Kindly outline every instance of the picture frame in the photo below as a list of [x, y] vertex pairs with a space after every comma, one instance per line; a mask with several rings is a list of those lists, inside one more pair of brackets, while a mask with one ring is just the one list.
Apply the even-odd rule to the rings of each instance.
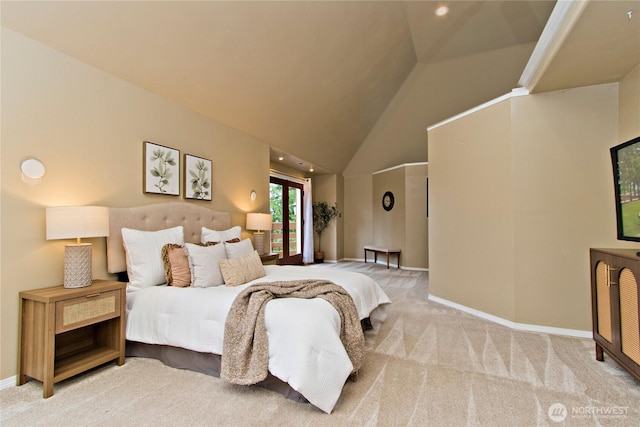
[[203, 158], [189, 154], [184, 154], [184, 199], [191, 199], [212, 201], [212, 161], [208, 159]]
[[180, 166], [179, 162], [180, 156], [180, 151], [176, 149], [164, 146], [148, 141], [144, 141], [143, 146], [143, 189], [144, 193], [179, 196], [180, 192]]

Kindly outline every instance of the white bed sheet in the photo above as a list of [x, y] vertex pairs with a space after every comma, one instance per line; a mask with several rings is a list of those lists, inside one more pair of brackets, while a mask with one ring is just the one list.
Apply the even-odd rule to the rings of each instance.
[[[378, 307], [391, 302], [385, 293], [374, 280], [363, 274], [341, 270], [322, 269], [298, 266], [265, 266], [266, 276], [238, 287], [184, 288], [157, 286], [127, 293], [127, 311], [126, 336], [128, 340], [151, 344], [159, 344], [180, 347], [199, 352], [222, 354], [225, 319], [235, 297], [241, 290], [255, 283], [299, 279], [327, 279], [343, 287], [352, 297], [361, 320], [367, 317]], [[265, 318], [269, 342], [269, 371], [276, 377], [286, 382], [318, 408], [328, 413], [332, 411], [353, 368], [340, 339], [340, 319], [338, 313], [329, 302], [319, 299], [280, 298], [269, 302], [265, 310]]]

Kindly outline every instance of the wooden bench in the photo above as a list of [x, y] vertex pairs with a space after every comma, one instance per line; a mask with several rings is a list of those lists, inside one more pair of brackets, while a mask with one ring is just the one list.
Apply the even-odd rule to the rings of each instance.
[[377, 262], [377, 254], [379, 253], [386, 254], [387, 268], [389, 270], [389, 265], [390, 255], [397, 255], [397, 268], [400, 268], [400, 258], [401, 250], [397, 248], [389, 248], [381, 246], [373, 245], [365, 245], [364, 248], [364, 254], [365, 264], [367, 261], [367, 252], [374, 252], [374, 262], [378, 263]]

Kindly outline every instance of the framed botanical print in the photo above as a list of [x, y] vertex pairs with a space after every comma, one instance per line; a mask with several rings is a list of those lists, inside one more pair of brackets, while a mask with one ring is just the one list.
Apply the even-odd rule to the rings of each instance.
[[185, 153], [184, 164], [185, 172], [184, 181], [184, 195], [185, 199], [212, 200], [211, 186], [212, 174], [212, 164], [211, 160], [206, 159], [191, 155]]
[[179, 195], [180, 187], [179, 183], [180, 175], [180, 171], [179, 158], [180, 154], [179, 150], [160, 145], [147, 141], [143, 142], [143, 166], [144, 170], [143, 179], [143, 189], [145, 193], [151, 193], [169, 195]]

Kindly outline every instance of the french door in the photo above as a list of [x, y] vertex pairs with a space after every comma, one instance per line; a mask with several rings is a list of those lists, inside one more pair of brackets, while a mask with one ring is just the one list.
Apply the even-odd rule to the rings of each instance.
[[294, 182], [275, 177], [270, 177], [270, 203], [273, 220], [271, 235], [271, 250], [279, 255], [278, 264], [302, 264], [303, 236], [303, 185], [299, 183]]

